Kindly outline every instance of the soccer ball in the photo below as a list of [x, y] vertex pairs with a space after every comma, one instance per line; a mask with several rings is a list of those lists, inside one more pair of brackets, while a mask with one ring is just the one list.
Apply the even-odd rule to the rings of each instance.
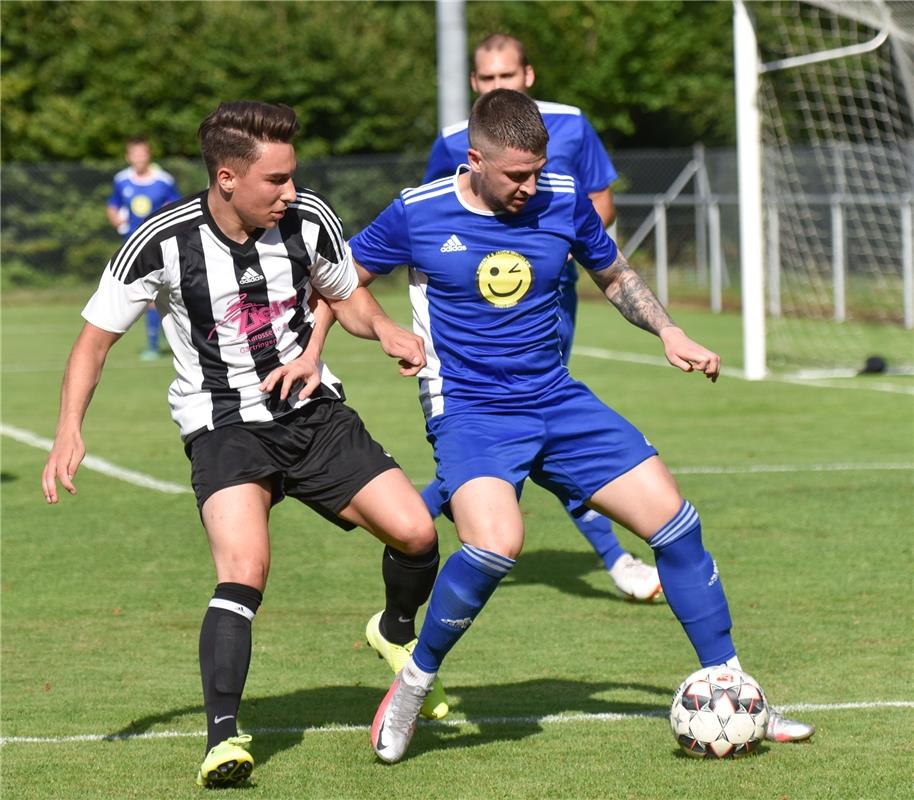
[[755, 751], [765, 735], [769, 714], [767, 702], [761, 687], [751, 676], [739, 670], [719, 666], [700, 669], [687, 677], [680, 685], [674, 696], [670, 713], [670, 721], [673, 734], [682, 748], [691, 756], [701, 758], [716, 758], [739, 757]]

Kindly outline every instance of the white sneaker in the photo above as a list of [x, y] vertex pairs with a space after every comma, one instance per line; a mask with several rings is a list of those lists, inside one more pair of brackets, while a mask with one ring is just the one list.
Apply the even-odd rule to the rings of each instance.
[[649, 565], [627, 553], [620, 556], [608, 571], [618, 590], [628, 599], [641, 602], [651, 602], [661, 593], [662, 589], [658, 573], [655, 567]]
[[376, 712], [371, 729], [371, 744], [378, 757], [388, 763], [394, 763], [402, 759], [412, 739], [421, 707], [431, 689], [418, 686], [412, 686], [402, 681], [402, 670], [394, 680]]
[[[380, 632], [380, 621], [383, 611], [374, 615], [369, 621], [366, 627], [366, 638], [369, 645], [378, 653], [378, 657], [385, 659], [395, 675], [399, 672], [410, 658], [417, 643], [417, 638], [404, 645], [397, 645], [388, 641]], [[422, 716], [431, 719], [442, 719], [447, 715], [449, 708], [441, 680], [436, 676], [430, 692], [426, 698], [421, 711]]]
[[775, 742], [792, 742], [808, 740], [815, 732], [815, 727], [810, 724], [788, 719], [772, 708], [769, 708], [769, 718], [766, 731], [766, 739]]

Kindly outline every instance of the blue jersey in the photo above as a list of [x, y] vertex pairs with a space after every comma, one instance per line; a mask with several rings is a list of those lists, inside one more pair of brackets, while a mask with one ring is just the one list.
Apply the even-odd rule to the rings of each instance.
[[[574, 176], [580, 189], [587, 194], [603, 190], [619, 176], [596, 132], [579, 108], [573, 106], [541, 101], [536, 101], [549, 136], [546, 170]], [[432, 146], [423, 183], [453, 174], [459, 164], [466, 163], [469, 146], [467, 120], [443, 129]]]
[[118, 208], [124, 216], [126, 227], [123, 231], [125, 236], [131, 235], [150, 214], [168, 204], [181, 198], [172, 176], [167, 172], [153, 163], [150, 167], [150, 176], [138, 177], [132, 167], [125, 168], [114, 176], [112, 192], [107, 205]]
[[[587, 194], [603, 190], [619, 176], [600, 139], [582, 111], [575, 106], [543, 101], [536, 101], [549, 136], [546, 170], [574, 176], [580, 189]], [[459, 165], [467, 162], [468, 138], [468, 120], [443, 128], [431, 148], [423, 183], [453, 174]], [[574, 290], [577, 274], [574, 262], [569, 261], [563, 273], [561, 283], [566, 296], [566, 334], [564, 342], [566, 358], [570, 355], [570, 350], [576, 305]]]
[[472, 209], [460, 196], [455, 176], [403, 191], [369, 226], [350, 241], [354, 257], [368, 272], [389, 273], [396, 265], [409, 264], [414, 331], [424, 339], [428, 363], [420, 376], [420, 397], [427, 418], [490, 402], [540, 400], [550, 387], [568, 378], [558, 337], [558, 286], [570, 251], [586, 269], [601, 270], [616, 260], [617, 246], [605, 232], [588, 196], [577, 188], [574, 177], [544, 172], [537, 183], [537, 192], [516, 215]]

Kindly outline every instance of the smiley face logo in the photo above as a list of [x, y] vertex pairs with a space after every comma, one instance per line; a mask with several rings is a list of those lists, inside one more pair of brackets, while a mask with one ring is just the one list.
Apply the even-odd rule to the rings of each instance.
[[143, 219], [151, 213], [152, 209], [152, 203], [150, 198], [146, 195], [138, 194], [132, 198], [130, 205], [133, 215], [138, 218]]
[[477, 284], [482, 297], [489, 303], [497, 307], [507, 308], [516, 305], [527, 293], [533, 283], [533, 272], [531, 264], [525, 257], [514, 251], [505, 250], [488, 254], [481, 262], [477, 271]]

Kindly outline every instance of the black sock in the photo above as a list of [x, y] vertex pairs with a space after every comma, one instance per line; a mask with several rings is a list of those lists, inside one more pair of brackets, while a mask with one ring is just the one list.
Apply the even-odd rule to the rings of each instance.
[[237, 715], [251, 657], [251, 622], [262, 600], [261, 592], [251, 587], [235, 583], [219, 583], [202, 622], [199, 644], [199, 657], [208, 732], [206, 751], [225, 739], [237, 735]]
[[416, 638], [415, 617], [419, 607], [428, 600], [437, 575], [439, 560], [437, 539], [432, 548], [424, 553], [414, 556], [404, 554], [388, 546], [384, 550], [382, 561], [382, 573], [385, 585], [386, 606], [379, 623], [380, 632], [385, 639], [396, 644], [405, 644]]

